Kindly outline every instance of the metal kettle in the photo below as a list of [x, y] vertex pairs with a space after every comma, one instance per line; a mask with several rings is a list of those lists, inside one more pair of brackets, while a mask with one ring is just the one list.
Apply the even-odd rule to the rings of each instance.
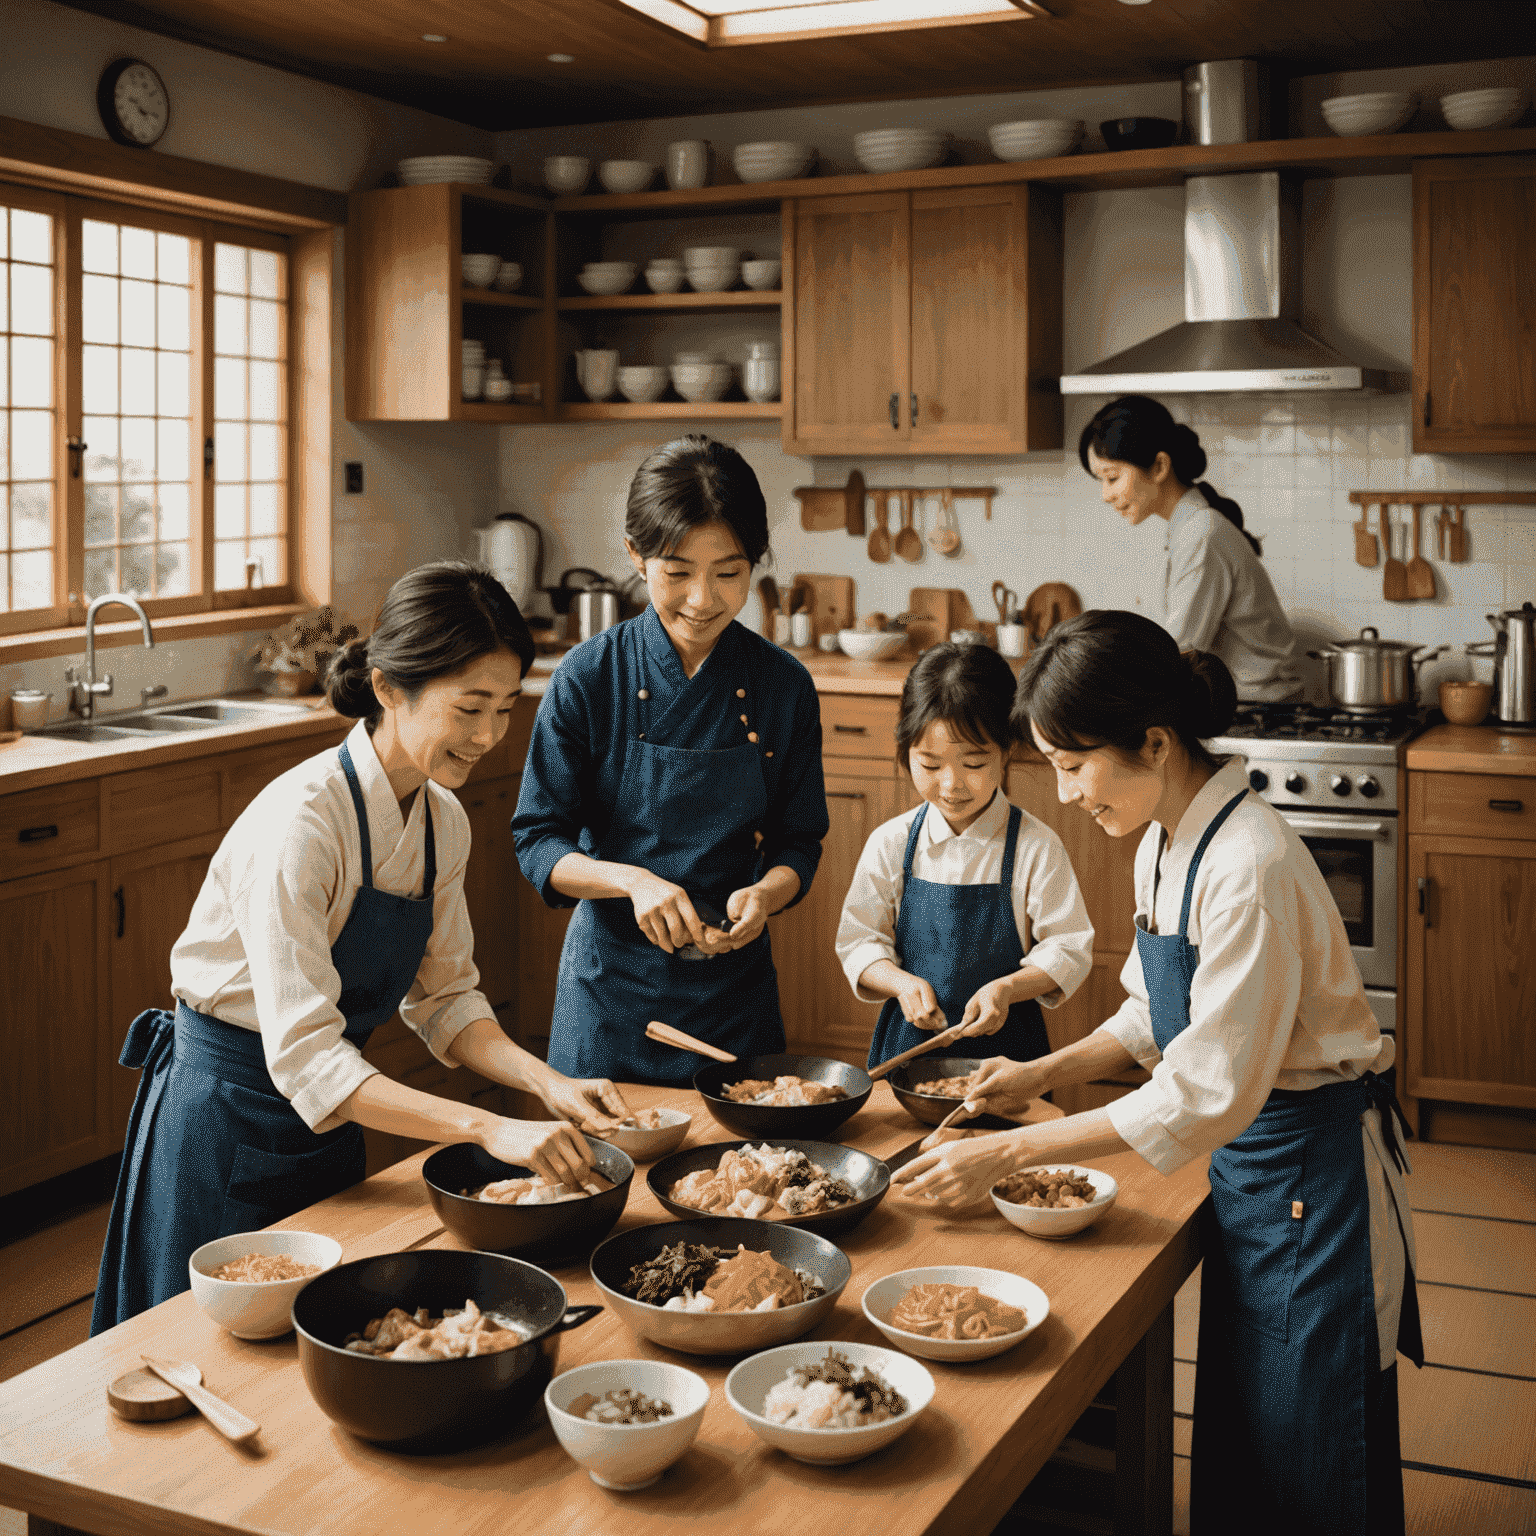
[[1494, 713], [1501, 724], [1536, 728], [1536, 606], [1527, 600], [1520, 608], [1486, 616], [1498, 635], [1492, 649], [1495, 659], [1494, 690]]

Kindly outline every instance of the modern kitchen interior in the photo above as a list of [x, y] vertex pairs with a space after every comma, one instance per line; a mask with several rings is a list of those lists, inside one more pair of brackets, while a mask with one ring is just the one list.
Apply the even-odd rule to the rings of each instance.
[[[969, 1109], [986, 1037], [872, 1050], [900, 996], [847, 969], [845, 929], [880, 836], [907, 817], [904, 884], [946, 806], [928, 789], [909, 673], [970, 652], [1029, 681], [1073, 627], [1111, 610], [1232, 668], [1235, 698], [1200, 750], [1311, 881], [1374, 1059], [1384, 1158], [1371, 1201], [1407, 1199], [1394, 1282], [1372, 1205], [1359, 1282], [1397, 1333], [1394, 1450], [1364, 1441], [1403, 1506], [1332, 1528], [1500, 1536], [1536, 1532], [1536, 844], [1536, 18], [1498, 3], [1216, 0], [813, 0], [789, 9], [728, 0], [398, 1], [380, 14], [277, 0], [7, 0], [0, 94], [0, 768], [0, 954], [11, 1055], [0, 1163], [0, 1532], [379, 1529], [669, 1532], [700, 1520], [768, 1531], [810, 1500], [853, 1531], [1176, 1533], [1277, 1528], [1264, 1473], [1225, 1505], [1200, 1489], [1216, 1375], [1226, 1145], [1147, 1157], [1128, 1110], [1179, 1075], [1150, 1001], [1158, 1047], [1039, 1089], [1017, 1115]], [[584, 922], [632, 893], [560, 873], [621, 855], [589, 825], [565, 861], [536, 873], [528, 842], [570, 703], [630, 636], [705, 681], [658, 592], [690, 544], [638, 547], [631, 492], [658, 451], [693, 433], [722, 444], [762, 490], [767, 551], [717, 514], [733, 657], [813, 699], [819, 857], [764, 908], [781, 1048], [678, 1033], [685, 991], [708, 984], [676, 929], [654, 992], [615, 969], [665, 1070], [623, 1073], [570, 1046], [572, 971], [606, 963]], [[352, 1176], [311, 1185], [295, 1157], [281, 1206], [224, 1191], [171, 1287], [104, 1319], [99, 1293], [133, 1226], [197, 1201], [151, 1163], [165, 1061], [244, 986], [246, 1065], [285, 1116], [300, 1111], [268, 1016], [323, 972], [321, 1011], [351, 1086], [392, 1080], [448, 1117], [306, 1111], [304, 1135], [352, 1139]], [[322, 756], [368, 870], [351, 881], [387, 903], [448, 888], [473, 1004], [348, 1008], [397, 930], [343, 954], [348, 833], [303, 875], [330, 959], [271, 917], [272, 992], [253, 953], [199, 993], [217, 941], [255, 944], [228, 871], [289, 834], [275, 817]], [[1071, 752], [1032, 712], [990, 780], [1075, 880], [1092, 954], [1037, 1007], [1055, 1061], [1136, 1003], [1164, 853], [1071, 789]], [[418, 694], [395, 695], [377, 641], [402, 577], [443, 560], [485, 567], [513, 618], [488, 651], [515, 669], [497, 724], [457, 736], [458, 765], [396, 778]], [[1025, 1204], [983, 1188], [978, 1210], [923, 1208], [904, 1168], [1005, 1132], [1085, 1182]], [[759, 1143], [803, 1149], [831, 1204], [806, 1216], [800, 1173], [765, 1220], [683, 1196]], [[569, 1120], [598, 1182], [525, 1212], [527, 1163], [485, 1151], [483, 1128]], [[464, 1323], [465, 1295], [496, 1343], [378, 1362], [363, 1326], [398, 1311], [405, 1337]], [[1163, 446], [1198, 438], [1199, 462], [1114, 446], [1103, 413], [1146, 396]], [[1230, 617], [1250, 602], [1281, 627], [1284, 663], [1251, 687]], [[771, 1417], [794, 1381], [845, 1389], [836, 1428]], [[630, 1118], [595, 1131], [560, 1093], [611, 1076]], [[1179, 575], [1192, 496], [1227, 564]], [[924, 1288], [970, 1291], [966, 1326], [912, 1323]], [[1017, 935], [1055, 977], [1061, 919], [1031, 908]], [[381, 700], [348, 717], [330, 680], [354, 654]], [[725, 712], [760, 749], [771, 728], [744, 672]], [[390, 888], [381, 827], [404, 848], [426, 819], [426, 862]], [[760, 921], [724, 887], [690, 944]], [[472, 1059], [435, 1032], [455, 1009], [498, 1037]], [[753, 1307], [706, 1301], [740, 1243]], [[207, 1266], [277, 1256], [302, 1274], [226, 1281]], [[577, 778], [594, 795], [618, 706]], [[1058, 1138], [1093, 1117], [1109, 1151]]]

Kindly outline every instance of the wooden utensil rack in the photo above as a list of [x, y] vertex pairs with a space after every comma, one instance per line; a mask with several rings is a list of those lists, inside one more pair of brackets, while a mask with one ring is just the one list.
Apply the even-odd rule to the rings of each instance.
[[866, 496], [873, 495], [920, 497], [979, 498], [985, 501], [985, 519], [991, 521], [993, 499], [998, 494], [995, 486], [956, 487], [902, 487], [878, 488], [866, 486], [861, 471], [854, 469], [843, 487], [799, 487], [791, 493], [800, 501], [802, 528], [808, 531], [825, 531], [842, 527], [851, 535], [862, 536], [865, 531], [864, 504]]

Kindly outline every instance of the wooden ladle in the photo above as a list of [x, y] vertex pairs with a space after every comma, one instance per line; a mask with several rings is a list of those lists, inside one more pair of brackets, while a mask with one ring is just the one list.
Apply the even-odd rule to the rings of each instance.
[[913, 526], [914, 492], [901, 490], [901, 527], [895, 538], [894, 549], [896, 554], [908, 563], [916, 563], [922, 559], [924, 550], [923, 540]]
[[872, 497], [874, 527], [868, 536], [867, 551], [869, 558], [876, 563], [886, 563], [890, 560], [892, 551], [892, 540], [889, 528], [889, 492], [884, 490], [873, 490], [868, 493]]

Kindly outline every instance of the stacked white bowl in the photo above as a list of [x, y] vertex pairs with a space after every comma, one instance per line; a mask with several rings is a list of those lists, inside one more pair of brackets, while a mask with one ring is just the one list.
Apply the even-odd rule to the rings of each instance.
[[648, 162], [633, 160], [605, 160], [600, 163], [598, 169], [599, 181], [606, 190], [612, 193], [633, 193], [646, 190], [654, 178], [656, 167]]
[[938, 130], [910, 128], [892, 128], [864, 132], [854, 135], [854, 154], [863, 168], [870, 173], [885, 173], [921, 169], [936, 165], [943, 159], [948, 147], [948, 135]]
[[799, 178], [806, 174], [816, 154], [815, 147], [808, 144], [785, 141], [761, 141], [737, 145], [733, 152], [733, 164], [740, 181], [751, 183]]
[[679, 352], [669, 371], [672, 385], [683, 399], [694, 403], [720, 400], [729, 389], [733, 376], [731, 364], [709, 358], [705, 353]]
[[1374, 92], [1330, 98], [1321, 101], [1321, 112], [1330, 129], [1339, 136], [1379, 135], [1397, 131], [1409, 121], [1417, 106], [1417, 96], [1408, 92]]
[[625, 399], [633, 403], [650, 403], [656, 401], [665, 391], [670, 380], [669, 367], [658, 365], [631, 365], [618, 368], [616, 378], [619, 390]]
[[993, 125], [988, 131], [991, 148], [999, 160], [1013, 162], [1067, 155], [1078, 147], [1084, 131], [1084, 121], [1076, 119], [1041, 119], [1006, 122]]
[[709, 246], [686, 248], [683, 255], [684, 267], [691, 286], [698, 292], [718, 292], [731, 288], [741, 275], [741, 248]]
[[1446, 121], [1453, 129], [1466, 131], [1499, 129], [1513, 126], [1524, 113], [1527, 103], [1526, 91], [1519, 87], [1492, 87], [1464, 91], [1441, 97], [1440, 106]]
[[473, 287], [488, 287], [495, 281], [500, 272], [502, 260], [498, 255], [483, 253], [465, 253], [461, 259], [462, 276], [465, 284]]
[[489, 184], [494, 170], [494, 162], [480, 157], [443, 155], [406, 158], [397, 164], [397, 174], [402, 186], [447, 183]]
[[596, 296], [610, 296], [625, 293], [634, 282], [638, 269], [638, 264], [630, 261], [604, 261], [586, 263], [578, 275], [578, 281], [587, 293]]
[[682, 259], [659, 257], [648, 262], [645, 271], [646, 283], [655, 293], [677, 293], [681, 288], [686, 273]]

